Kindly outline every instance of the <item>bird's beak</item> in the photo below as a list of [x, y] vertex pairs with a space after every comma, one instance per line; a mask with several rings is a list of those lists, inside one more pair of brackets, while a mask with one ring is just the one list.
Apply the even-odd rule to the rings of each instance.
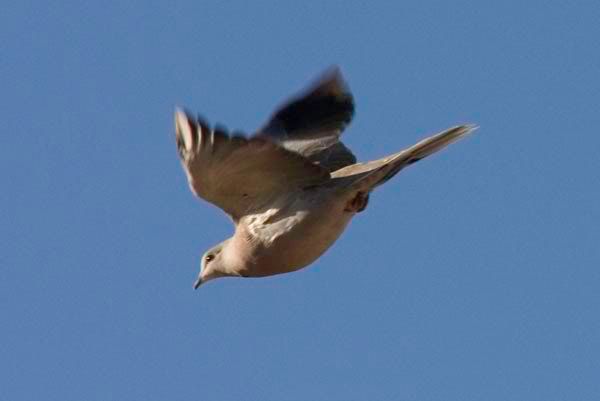
[[199, 278], [194, 282], [193, 287], [195, 290], [199, 288], [202, 283], [202, 279], [201, 277], [197, 277]]

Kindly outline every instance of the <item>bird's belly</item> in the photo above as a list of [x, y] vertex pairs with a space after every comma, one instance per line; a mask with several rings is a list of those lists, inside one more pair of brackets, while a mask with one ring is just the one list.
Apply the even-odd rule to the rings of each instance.
[[315, 209], [318, 211], [308, 211], [302, 210], [275, 223], [272, 231], [279, 234], [267, 239], [268, 243], [257, 256], [255, 260], [257, 268], [256, 275], [265, 276], [295, 271], [307, 266], [320, 257], [326, 250], [330, 248], [343, 232], [354, 214], [344, 211], [344, 204], [339, 202], [333, 202]]

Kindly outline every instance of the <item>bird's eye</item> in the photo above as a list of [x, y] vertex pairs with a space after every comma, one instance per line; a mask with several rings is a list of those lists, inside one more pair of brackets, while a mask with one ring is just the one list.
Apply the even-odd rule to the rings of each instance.
[[210, 254], [205, 257], [205, 262], [207, 262], [207, 263], [213, 260], [214, 259], [214, 255]]

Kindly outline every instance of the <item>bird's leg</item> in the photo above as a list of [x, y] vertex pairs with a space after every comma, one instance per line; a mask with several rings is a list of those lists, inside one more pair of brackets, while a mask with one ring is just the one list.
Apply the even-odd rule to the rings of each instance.
[[361, 212], [366, 209], [369, 199], [369, 193], [365, 192], [359, 191], [347, 204], [344, 210], [348, 212], [352, 212], [357, 213]]

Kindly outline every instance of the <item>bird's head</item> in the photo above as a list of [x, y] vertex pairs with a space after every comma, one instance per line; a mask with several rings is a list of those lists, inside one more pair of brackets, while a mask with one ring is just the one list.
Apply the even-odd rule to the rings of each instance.
[[231, 275], [226, 273], [225, 263], [224, 262], [223, 251], [227, 242], [226, 240], [205, 252], [202, 257], [201, 264], [201, 269], [197, 279], [194, 284], [194, 289], [197, 289], [201, 285], [208, 281], [216, 278]]

